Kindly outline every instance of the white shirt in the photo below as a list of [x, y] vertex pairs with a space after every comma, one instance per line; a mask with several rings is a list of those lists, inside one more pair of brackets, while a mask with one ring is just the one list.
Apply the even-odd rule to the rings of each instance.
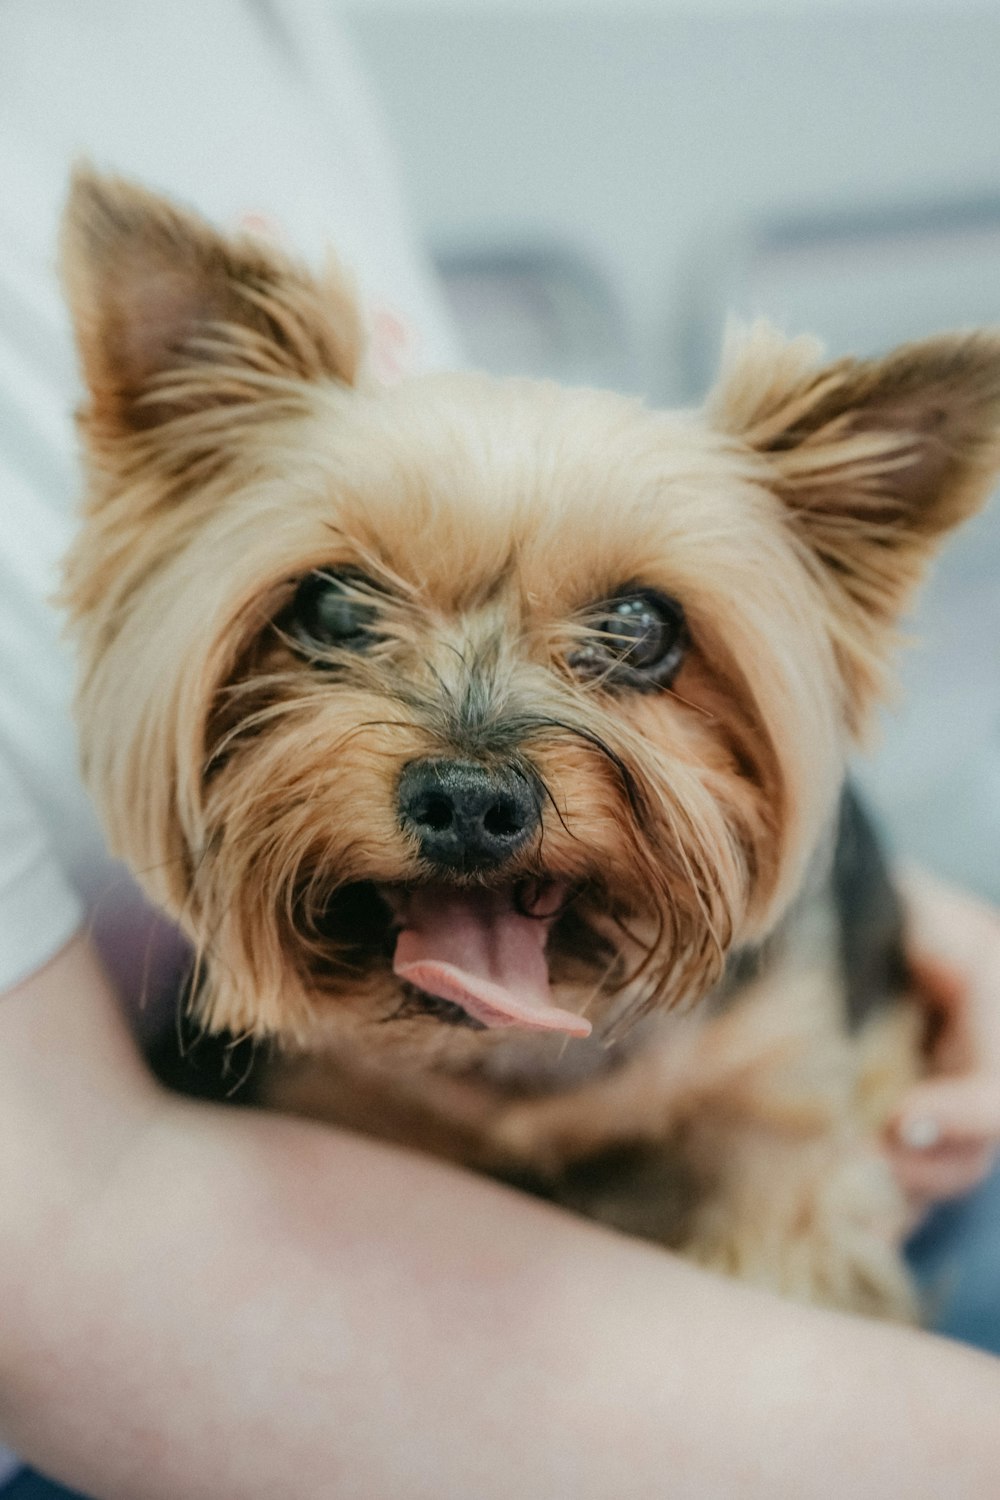
[[81, 5], [65, 0], [0, 0], [0, 992], [40, 966], [86, 917], [121, 979], [135, 978], [141, 929], [136, 888], [103, 854], [99, 832], [79, 781], [70, 714], [72, 662], [50, 599], [70, 536], [80, 481], [71, 413], [81, 396], [67, 318], [54, 269], [57, 234], [70, 164], [81, 155], [178, 197], [227, 229], [261, 216], [297, 251], [317, 264], [331, 244], [358, 278], [373, 321], [395, 329], [379, 309], [392, 308], [416, 345], [386, 350], [386, 356], [426, 368], [455, 362], [447, 320], [407, 229], [385, 144], [354, 59], [322, 0], [264, 3], [188, 0], [159, 6], [116, 0]]

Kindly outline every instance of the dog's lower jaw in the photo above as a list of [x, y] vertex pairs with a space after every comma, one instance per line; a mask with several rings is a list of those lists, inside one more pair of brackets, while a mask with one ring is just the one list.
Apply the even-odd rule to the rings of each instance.
[[[693, 973], [689, 952], [677, 952], [663, 937], [664, 921], [613, 899], [603, 888], [536, 877], [493, 883], [360, 881], [325, 892], [320, 882], [311, 908], [302, 900], [254, 925], [253, 912], [233, 916], [233, 947], [263, 967], [208, 963], [194, 1003], [196, 1019], [208, 1030], [273, 1039], [279, 1047], [301, 1050], [361, 1045], [390, 1065], [467, 1068], [495, 1053], [579, 1055], [580, 1041], [593, 1033], [599, 1051], [621, 1041], [642, 1014], [671, 1004], [677, 971], [684, 965], [691, 989], [679, 999], [692, 1002], [712, 986], [722, 957], [709, 941], [701, 945], [707, 960]], [[256, 952], [248, 947], [260, 932]]]

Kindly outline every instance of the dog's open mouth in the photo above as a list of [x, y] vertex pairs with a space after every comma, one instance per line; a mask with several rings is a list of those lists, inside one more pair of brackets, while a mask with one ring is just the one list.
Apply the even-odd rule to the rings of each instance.
[[555, 882], [546, 882], [531, 889], [467, 889], [433, 884], [412, 889], [388, 888], [379, 892], [391, 907], [398, 927], [392, 966], [397, 977], [429, 997], [454, 1005], [487, 1028], [515, 1027], [520, 1029], [561, 1032], [571, 1036], [588, 1036], [592, 1027], [586, 1019], [552, 1005], [546, 949], [548, 931], [561, 906], [565, 891]]
[[[348, 887], [338, 899], [341, 932], [358, 940], [361, 926], [373, 927], [373, 905], [390, 914], [390, 928], [382, 927], [382, 948], [412, 1001], [401, 1010], [403, 1016], [421, 1013], [451, 1024], [490, 1029], [511, 1028], [587, 1037], [592, 1029], [588, 1019], [553, 1005], [546, 948], [551, 925], [561, 913], [567, 893], [563, 883], [547, 879], [494, 888], [466, 887], [440, 882], [409, 886], [383, 884]], [[342, 921], [350, 910], [355, 920]]]

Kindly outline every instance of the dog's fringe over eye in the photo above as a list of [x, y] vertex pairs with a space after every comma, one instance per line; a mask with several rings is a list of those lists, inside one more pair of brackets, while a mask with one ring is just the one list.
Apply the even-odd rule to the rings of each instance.
[[362, 575], [348, 571], [338, 572], [316, 569], [300, 582], [286, 616], [285, 624], [291, 638], [304, 653], [312, 658], [332, 650], [366, 651], [377, 638], [378, 609], [375, 600], [377, 592], [373, 584]]
[[568, 658], [569, 667], [580, 677], [598, 679], [616, 687], [630, 687], [642, 690], [669, 686], [683, 661], [690, 639], [683, 609], [677, 601], [657, 590], [628, 586], [621, 592], [591, 608], [585, 616], [583, 638]]

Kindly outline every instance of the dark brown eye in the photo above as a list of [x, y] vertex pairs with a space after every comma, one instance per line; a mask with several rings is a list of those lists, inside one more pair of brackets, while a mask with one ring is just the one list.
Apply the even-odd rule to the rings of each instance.
[[601, 677], [614, 684], [645, 688], [667, 686], [675, 676], [690, 642], [683, 610], [678, 602], [656, 591], [630, 589], [594, 607], [586, 617], [587, 636], [569, 657], [569, 664], [578, 675]]
[[309, 654], [320, 654], [331, 649], [365, 651], [376, 640], [377, 608], [374, 598], [374, 586], [361, 575], [349, 572], [339, 573], [317, 570], [300, 581], [288, 613], [286, 627], [298, 644]]

